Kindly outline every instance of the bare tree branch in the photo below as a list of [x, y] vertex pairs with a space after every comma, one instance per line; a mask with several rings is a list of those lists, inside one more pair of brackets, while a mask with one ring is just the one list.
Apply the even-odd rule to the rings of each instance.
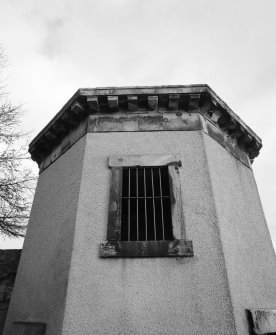
[[[30, 159], [27, 150], [26, 134], [22, 133], [20, 128], [22, 115], [22, 106], [14, 106], [9, 99], [9, 94], [4, 90], [3, 80], [0, 79], [0, 113], [0, 234], [12, 237], [23, 237], [25, 234], [36, 178], [30, 169], [24, 166], [24, 162]], [[7, 65], [7, 58], [3, 49], [0, 46], [0, 76]]]

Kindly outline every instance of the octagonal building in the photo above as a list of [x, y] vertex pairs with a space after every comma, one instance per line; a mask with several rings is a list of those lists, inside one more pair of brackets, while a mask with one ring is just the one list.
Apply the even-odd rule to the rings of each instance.
[[29, 150], [32, 157], [38, 164], [40, 173], [4, 334], [61, 335], [122, 335], [133, 334], [146, 335], [169, 334], [181, 335], [264, 334], [276, 332], [276, 268], [275, 255], [252, 171], [252, 164], [261, 149], [261, 139], [206, 85], [184, 86], [123, 87], [80, 89], [31, 143]]

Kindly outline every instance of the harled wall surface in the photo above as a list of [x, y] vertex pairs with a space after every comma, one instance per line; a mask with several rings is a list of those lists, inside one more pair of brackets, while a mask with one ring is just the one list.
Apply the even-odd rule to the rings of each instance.
[[204, 134], [204, 141], [206, 149], [208, 166], [210, 173], [218, 220], [230, 291], [238, 334], [248, 334], [248, 322], [246, 318], [245, 309], [257, 308], [262, 310], [269, 309], [275, 309], [276, 305], [276, 263], [275, 254], [266, 222], [253, 173], [253, 171], [236, 159], [216, 142]]
[[82, 171], [85, 139], [81, 139], [66, 153], [40, 175], [31, 212], [27, 235], [25, 240], [9, 310], [4, 335], [10, 334], [11, 328], [11, 322], [18, 321], [47, 323], [47, 335], [62, 335], [62, 327], [69, 272], [74, 236], [75, 222]]
[[[97, 133], [87, 135], [87, 141], [76, 223], [75, 236], [64, 319], [63, 335], [118, 334], [180, 334], [236, 334], [229, 293], [225, 265], [222, 252], [219, 231], [203, 143], [202, 131], [193, 132]], [[190, 258], [159, 258], [109, 259], [99, 258], [99, 244], [106, 240], [110, 177], [110, 170], [108, 166], [108, 156], [122, 154], [180, 154], [182, 159], [181, 175], [185, 222], [187, 233], [187, 238], [193, 240], [195, 257]]]
[[[41, 173], [32, 210], [30, 223], [10, 307], [5, 335], [9, 335], [11, 321], [46, 322], [46, 335], [165, 334], [203, 335], [208, 334], [249, 334], [244, 314], [247, 307], [275, 307], [276, 301], [272, 298], [275, 274], [275, 268], [269, 266], [275, 259], [253, 176], [252, 171], [202, 131], [190, 131], [88, 133]], [[194, 242], [194, 258], [160, 258], [108, 259], [99, 257], [99, 244], [106, 240], [110, 179], [111, 174], [108, 165], [109, 155], [180, 154], [182, 165], [180, 172], [185, 223], [188, 239]]]

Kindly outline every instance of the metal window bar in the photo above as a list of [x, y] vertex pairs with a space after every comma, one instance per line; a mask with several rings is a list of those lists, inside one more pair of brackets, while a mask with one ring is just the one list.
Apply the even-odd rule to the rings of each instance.
[[159, 175], [160, 190], [161, 206], [161, 212], [162, 224], [162, 228], [163, 240], [165, 240], [165, 236], [164, 223], [163, 206], [162, 191], [162, 184], [161, 173], [160, 168], [158, 169]]
[[128, 195], [129, 199], [128, 197], [128, 241], [130, 241], [130, 169], [128, 169]]
[[[124, 175], [122, 188], [125, 189], [124, 196], [120, 196], [122, 200], [127, 201], [127, 207], [125, 207], [123, 215], [128, 219], [121, 224], [127, 225], [127, 239], [129, 242], [135, 235], [137, 241], [142, 240], [166, 240], [166, 232], [165, 225], [168, 229], [169, 224], [172, 229], [171, 217], [164, 216], [164, 205], [163, 201], [166, 199], [170, 199], [170, 189], [166, 186], [170, 182], [165, 178], [169, 178], [168, 172], [167, 167], [136, 167], [134, 168], [131, 167], [122, 169]], [[161, 229], [162, 238], [157, 236], [157, 224]], [[142, 208], [141, 214], [138, 210]], [[158, 201], [158, 207], [155, 202]], [[157, 190], [155, 190], [155, 186], [157, 186]], [[158, 192], [158, 187], [161, 190]], [[122, 231], [125, 227], [122, 227]]]
[[153, 170], [151, 167], [151, 175], [152, 187], [152, 191], [153, 199], [152, 197], [153, 205], [153, 219], [154, 235], [154, 239], [156, 242], [156, 226], [155, 211], [155, 206], [154, 191], [154, 187], [153, 174]]
[[145, 236], [146, 242], [148, 237], [147, 231], [148, 227], [147, 226], [147, 203], [146, 199], [147, 195], [146, 182], [146, 172], [144, 167], [143, 171], [144, 181], [144, 194], [145, 198], [144, 202], [145, 208]]
[[137, 217], [136, 218], [137, 234], [137, 241], [139, 241], [139, 205], [138, 200], [139, 202], [138, 197], [138, 168], [136, 168], [136, 198], [137, 196], [136, 205], [136, 213]]

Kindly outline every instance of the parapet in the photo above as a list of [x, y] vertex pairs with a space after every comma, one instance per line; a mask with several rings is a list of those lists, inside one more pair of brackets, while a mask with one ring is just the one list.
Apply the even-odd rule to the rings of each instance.
[[183, 131], [202, 130], [218, 142], [248, 167], [259, 154], [262, 145], [261, 139], [224, 103], [208, 85], [177, 85], [175, 86], [124, 87], [90, 88], [79, 89], [61, 110], [35, 138], [30, 144], [29, 151], [33, 160], [37, 162], [41, 172], [67, 150], [80, 138], [88, 132], [127, 132], [164, 131]]

